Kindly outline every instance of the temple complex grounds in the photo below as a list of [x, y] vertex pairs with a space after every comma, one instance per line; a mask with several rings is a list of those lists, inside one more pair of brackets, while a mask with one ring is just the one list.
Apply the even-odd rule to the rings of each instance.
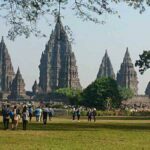
[[0, 120], [0, 149], [3, 150], [45, 150], [81, 150], [79, 149], [86, 150], [144, 150], [150, 150], [150, 117], [104, 117], [98, 116], [96, 122], [88, 122], [86, 116], [81, 118], [80, 122], [71, 120], [71, 117], [60, 117], [62, 118], [54, 117], [51, 122], [50, 120], [46, 126], [41, 123], [43, 122], [37, 123], [34, 117], [32, 122], [28, 124], [28, 129], [25, 131], [22, 130], [22, 124], [20, 119], [19, 128], [16, 130], [10, 130], [12, 129], [5, 130], [3, 129], [2, 118]]

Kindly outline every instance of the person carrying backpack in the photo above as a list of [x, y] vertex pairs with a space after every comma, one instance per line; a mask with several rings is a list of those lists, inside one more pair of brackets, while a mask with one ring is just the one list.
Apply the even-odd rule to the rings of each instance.
[[8, 106], [4, 108], [3, 112], [3, 116], [4, 128], [5, 129], [7, 130], [9, 127], [10, 111], [9, 106], [10, 105], [6, 105]]
[[14, 116], [16, 116], [16, 112], [17, 106], [14, 106], [13, 110], [11, 111], [10, 112], [10, 117], [12, 121], [12, 127], [10, 128], [14, 129], [15, 124], [14, 120]]
[[28, 121], [29, 117], [29, 113], [26, 106], [23, 107], [22, 118], [23, 130], [26, 130], [27, 128]]

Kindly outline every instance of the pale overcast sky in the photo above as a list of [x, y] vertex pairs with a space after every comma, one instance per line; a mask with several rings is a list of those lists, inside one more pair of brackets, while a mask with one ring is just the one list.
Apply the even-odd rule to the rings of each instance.
[[[136, 11], [130, 8], [123, 6], [119, 7], [121, 17], [120, 19], [114, 16], [102, 16], [108, 22], [104, 25], [100, 25], [89, 22], [83, 22], [71, 15], [70, 15], [68, 11], [65, 15], [65, 19], [61, 19], [64, 25], [69, 25], [73, 33], [73, 36], [75, 40], [75, 44], [72, 45], [72, 48], [75, 53], [76, 57], [79, 75], [80, 80], [81, 84], [84, 88], [89, 84], [96, 79], [100, 64], [104, 55], [106, 49], [111, 60], [115, 74], [120, 68], [120, 64], [122, 63], [125, 52], [127, 46], [129, 49], [130, 55], [132, 59], [133, 63], [135, 63], [135, 60], [138, 59], [138, 55], [142, 53], [143, 50], [150, 50], [150, 44], [150, 8], [145, 12], [141, 15]], [[39, 76], [39, 71], [38, 66], [40, 62], [41, 54], [44, 49], [47, 42], [52, 29], [54, 28], [54, 24], [51, 28], [45, 23], [41, 22], [39, 26], [44, 32], [48, 36], [45, 38], [40, 38], [32, 37], [25, 39], [22, 37], [17, 38], [14, 42], [8, 40], [6, 37], [8, 29], [5, 24], [4, 21], [0, 20], [0, 36], [4, 36], [7, 47], [14, 67], [15, 73], [19, 65], [21, 72], [26, 84], [26, 90], [31, 90], [34, 80], [38, 80]], [[139, 75], [137, 67], [136, 69], [138, 76], [139, 84], [138, 86], [139, 90], [139, 94], [143, 94], [147, 85], [150, 80], [150, 70], [144, 73], [144, 75]]]

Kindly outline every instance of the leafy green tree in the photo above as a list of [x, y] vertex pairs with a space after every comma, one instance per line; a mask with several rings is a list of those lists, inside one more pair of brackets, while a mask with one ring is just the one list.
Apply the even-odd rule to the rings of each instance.
[[[85, 89], [84, 90], [82, 96], [83, 96], [83, 100], [82, 102], [85, 106], [90, 107], [95, 107], [99, 109], [107, 109], [111, 107], [114, 108], [119, 107], [121, 103], [121, 99], [120, 94], [118, 88], [118, 86], [115, 80], [111, 78], [107, 78], [103, 77], [105, 78], [100, 78], [96, 80], [92, 83]], [[108, 102], [109, 99], [109, 104]]]
[[148, 69], [150, 68], [150, 50], [148, 51], [143, 51], [143, 52], [140, 56], [139, 54], [140, 59], [136, 61], [135, 65], [139, 67], [139, 72], [142, 74]]
[[150, 0], [145, 0], [147, 1], [141, 0], [109, 0], [61, 0], [1, 0], [0, 3], [0, 16], [6, 20], [7, 24], [11, 25], [11, 27], [8, 33], [9, 38], [13, 40], [17, 35], [24, 35], [29, 38], [30, 34], [30, 33], [34, 33], [36, 36], [41, 35], [41, 31], [37, 29], [37, 24], [41, 18], [45, 18], [45, 21], [50, 23], [49, 24], [50, 26], [53, 22], [48, 19], [58, 15], [60, 15], [60, 9], [62, 10], [61, 14], [62, 16], [63, 12], [66, 8], [72, 10], [75, 15], [76, 16], [84, 21], [86, 20], [95, 22], [96, 23], [105, 23], [105, 20], [102, 20], [100, 16], [105, 15], [103, 14], [108, 15], [117, 14], [118, 16], [117, 4], [121, 3], [128, 6], [139, 10], [140, 14], [141, 13], [145, 10], [146, 6], [150, 6]]
[[81, 91], [79, 89], [65, 88], [61, 88], [55, 91], [57, 92], [54, 93], [59, 94], [60, 94], [67, 97], [71, 105], [78, 105], [80, 101], [80, 97]]
[[134, 93], [131, 89], [123, 87], [119, 87], [119, 90], [121, 97], [122, 100], [126, 100], [133, 97], [134, 95]]

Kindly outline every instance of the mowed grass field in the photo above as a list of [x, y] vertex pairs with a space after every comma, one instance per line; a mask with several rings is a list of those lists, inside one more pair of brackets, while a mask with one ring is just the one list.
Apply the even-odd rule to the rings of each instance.
[[20, 122], [18, 130], [6, 130], [8, 131], [3, 130], [3, 125], [1, 120], [0, 125], [0, 150], [150, 150], [150, 120], [129, 120], [125, 118], [121, 118], [120, 120], [108, 118], [99, 118], [96, 123], [92, 122], [88, 123], [86, 119], [81, 119], [80, 122], [76, 121], [73, 122], [70, 118], [55, 118], [45, 126], [41, 123], [35, 123], [35, 119], [30, 123], [28, 125], [28, 130], [23, 132], [22, 128], [22, 124], [20, 120]]

